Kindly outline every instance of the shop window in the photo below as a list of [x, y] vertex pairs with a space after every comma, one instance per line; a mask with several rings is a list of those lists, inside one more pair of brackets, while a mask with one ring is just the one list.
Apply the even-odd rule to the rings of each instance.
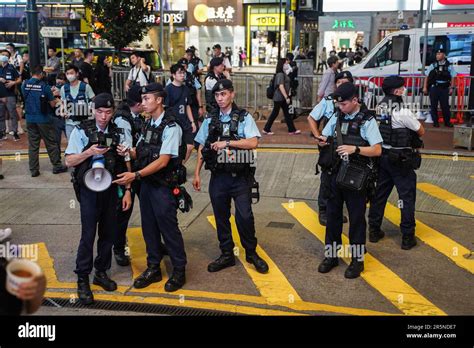
[[[428, 66], [435, 62], [436, 58], [436, 51], [440, 48], [445, 49], [447, 58], [450, 63], [460, 65], [471, 65], [471, 45], [473, 40], [474, 34], [452, 34], [450, 35], [428, 36], [427, 54], [426, 65]], [[424, 37], [420, 37], [420, 60], [423, 61], [423, 53]]]
[[369, 68], [382, 67], [390, 65], [396, 63], [396, 62], [391, 60], [392, 41], [390, 39], [386, 44], [381, 47], [378, 51], [369, 61], [366, 65], [365, 68]]

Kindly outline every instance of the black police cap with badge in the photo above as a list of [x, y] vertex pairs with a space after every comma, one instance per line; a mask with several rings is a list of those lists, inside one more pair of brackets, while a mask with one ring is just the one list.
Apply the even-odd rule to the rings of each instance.
[[444, 48], [439, 48], [434, 52], [437, 53], [444, 53], [445, 55], [446, 51]]
[[343, 79], [347, 79], [352, 83], [354, 82], [352, 74], [350, 71], [344, 71], [337, 73], [335, 76], [335, 82], [337, 83], [338, 80]]
[[115, 104], [114, 99], [112, 95], [108, 93], [100, 93], [93, 99], [94, 107], [94, 109], [105, 108], [114, 108]]
[[385, 94], [390, 94], [393, 90], [401, 87], [404, 86], [405, 82], [403, 78], [399, 76], [393, 75], [394, 76], [389, 76], [385, 78], [382, 84], [382, 89]]
[[357, 97], [358, 92], [356, 87], [353, 83], [349, 82], [346, 82], [339, 86], [333, 94], [334, 100], [338, 102], [342, 102], [345, 101], [350, 100], [355, 97]]
[[163, 87], [160, 83], [152, 83], [145, 86], [141, 87], [140, 95], [149, 94], [158, 94], [162, 97], [165, 98], [167, 94]]
[[228, 90], [232, 91], [234, 90], [232, 81], [227, 79], [223, 79], [223, 80], [218, 81], [214, 86], [212, 90], [212, 94], [214, 94], [217, 92], [223, 91], [224, 90]]

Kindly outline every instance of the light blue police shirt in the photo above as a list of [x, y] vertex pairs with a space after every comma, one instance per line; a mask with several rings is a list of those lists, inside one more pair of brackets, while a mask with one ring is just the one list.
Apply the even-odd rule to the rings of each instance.
[[[255, 137], [260, 138], [261, 136], [255, 121], [251, 115], [247, 113], [243, 121], [238, 123], [238, 134], [240, 138], [249, 139]], [[209, 134], [209, 125], [212, 117], [209, 117], [204, 120], [194, 140], [196, 142], [204, 146]], [[221, 110], [219, 118], [221, 122], [230, 122], [231, 120], [230, 114], [226, 114], [224, 115]]]
[[[381, 136], [375, 117], [370, 120], [365, 122], [360, 129], [361, 137], [365, 140], [372, 146], [383, 142], [382, 136]], [[322, 132], [322, 135], [327, 137], [334, 136], [337, 123], [338, 117], [332, 117], [328, 122]], [[353, 119], [357, 115], [359, 111], [357, 111], [350, 115], [346, 115], [343, 117], [347, 120]]]
[[324, 97], [313, 109], [310, 113], [310, 115], [315, 121], [319, 121], [322, 117], [326, 117], [329, 119], [333, 114], [335, 110], [334, 106], [334, 102], [332, 100], [328, 100]]

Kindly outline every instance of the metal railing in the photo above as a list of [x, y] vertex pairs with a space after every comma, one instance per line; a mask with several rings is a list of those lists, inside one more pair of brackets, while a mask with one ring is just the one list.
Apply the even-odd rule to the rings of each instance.
[[[274, 74], [245, 74], [237, 73], [232, 75], [237, 105], [248, 110], [257, 119], [263, 118], [270, 113], [273, 108], [273, 100], [266, 98], [266, 90]], [[322, 77], [321, 75], [299, 75], [297, 79], [298, 85], [296, 95], [292, 96], [292, 105], [298, 114], [308, 113], [316, 105], [318, 88]], [[465, 113], [474, 111], [468, 108], [469, 90], [474, 81], [474, 76], [457, 76], [455, 85], [450, 96], [450, 111], [456, 113], [456, 118], [462, 120]], [[374, 77], [364, 78], [354, 77], [354, 82], [359, 90], [359, 96], [366, 104], [370, 110], [375, 110], [377, 104], [383, 98], [384, 94], [381, 87], [384, 77]], [[429, 96], [423, 94], [423, 86], [426, 76], [404, 76], [407, 93], [404, 99], [407, 104], [416, 105], [418, 112], [426, 112], [430, 110], [430, 101]], [[126, 97], [124, 85], [129, 73], [128, 71], [113, 71], [112, 86], [113, 95], [118, 101]], [[156, 82], [166, 83], [169, 77], [169, 72], [154, 73]], [[205, 99], [203, 90], [201, 90], [203, 102]], [[204, 77], [201, 77], [201, 83], [204, 84]]]

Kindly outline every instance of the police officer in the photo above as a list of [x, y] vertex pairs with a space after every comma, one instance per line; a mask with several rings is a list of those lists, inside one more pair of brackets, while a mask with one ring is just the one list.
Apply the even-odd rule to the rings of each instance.
[[457, 74], [450, 62], [446, 58], [446, 51], [442, 48], [436, 50], [436, 61], [428, 67], [427, 71], [428, 77], [425, 79], [423, 92], [430, 95], [431, 114], [434, 127], [439, 127], [438, 114], [438, 102], [441, 106], [445, 127], [452, 127], [450, 120], [451, 116], [449, 104], [449, 92], [450, 86], [454, 86], [454, 79]]
[[338, 104], [339, 112], [331, 118], [318, 139], [321, 146], [327, 146], [328, 138], [336, 135], [337, 141], [336, 153], [342, 158], [331, 175], [330, 196], [327, 205], [327, 221], [325, 243], [325, 257], [317, 270], [322, 273], [327, 273], [338, 264], [338, 249], [342, 247], [343, 204], [346, 204], [349, 214], [349, 236], [352, 261], [345, 272], [345, 278], [357, 278], [364, 269], [364, 260], [366, 233], [366, 222], [365, 215], [367, 196], [367, 181], [359, 180], [354, 176], [354, 172], [363, 172], [367, 178], [371, 174], [372, 158], [380, 156], [382, 139], [375, 118], [365, 110], [361, 110], [361, 105], [358, 100], [357, 89], [352, 83], [344, 83], [337, 88], [334, 94]]
[[[335, 102], [332, 94], [323, 98], [313, 109], [310, 113], [307, 119], [313, 136], [317, 139], [328, 122], [331, 117], [335, 114]], [[325, 166], [321, 161], [318, 165], [321, 166], [322, 172], [321, 170], [320, 188], [318, 197], [319, 215], [319, 222], [322, 226], [326, 226], [327, 220], [326, 210], [328, 197], [329, 197], [329, 191], [330, 181], [328, 172], [329, 168]], [[342, 84], [348, 82], [353, 83], [353, 78], [351, 72], [347, 71], [344, 71], [336, 74], [335, 79], [336, 87], [338, 87]], [[321, 151], [325, 152], [328, 147], [319, 147], [320, 152], [320, 156], [324, 156]], [[344, 216], [342, 221], [346, 224], [348, 220], [346, 216]]]
[[197, 127], [200, 119], [201, 121], [205, 111], [204, 106], [202, 102], [201, 93], [202, 86], [199, 80], [199, 76], [194, 72], [196, 68], [185, 58], [182, 58], [176, 63], [181, 65], [185, 68], [186, 72], [184, 83], [188, 88], [190, 96], [190, 105], [195, 124]]
[[209, 65], [209, 70], [204, 80], [205, 88], [206, 111], [209, 113], [214, 109], [218, 107], [212, 91], [217, 82], [227, 78], [224, 74], [225, 67], [224, 63], [224, 59], [220, 57], [216, 58], [212, 58]]
[[146, 244], [148, 268], [134, 281], [134, 288], [145, 288], [151, 284], [162, 280], [160, 264], [164, 254], [159, 245], [162, 236], [168, 251], [173, 267], [173, 273], [165, 285], [165, 291], [170, 292], [176, 291], [185, 285], [185, 268], [187, 261], [182, 234], [178, 227], [177, 212], [178, 205], [176, 199], [173, 195], [172, 182], [174, 174], [184, 158], [186, 148], [182, 146], [182, 130], [175, 120], [174, 114], [171, 109], [164, 111], [164, 101], [166, 94], [162, 85], [158, 83], [153, 83], [142, 87], [142, 103], [145, 111], [152, 116], [146, 123], [136, 149], [132, 149], [131, 156], [137, 159], [139, 170], [132, 173], [123, 173], [115, 183], [122, 185], [128, 184], [136, 180], [141, 180], [140, 203], [143, 236]]
[[88, 118], [89, 104], [95, 95], [90, 85], [84, 82], [79, 80], [79, 68], [74, 65], [70, 65], [66, 67], [66, 77], [68, 81], [61, 89], [60, 92], [62, 103], [63, 113], [66, 118], [65, 126], [66, 130], [66, 135], [69, 141], [71, 133], [80, 123]]
[[[66, 150], [66, 166], [75, 167], [74, 176], [76, 193], [80, 202], [81, 220], [82, 233], [77, 255], [75, 272], [78, 276], [78, 294], [80, 301], [84, 304], [92, 304], [93, 296], [89, 283], [89, 275], [94, 266], [96, 270], [93, 283], [100, 286], [107, 291], [115, 291], [118, 285], [105, 273], [111, 268], [112, 250], [117, 221], [117, 204], [118, 200], [117, 187], [114, 183], [104, 191], [96, 192], [89, 189], [84, 182], [84, 177], [86, 172], [96, 160], [103, 159], [106, 168], [113, 176], [126, 170], [123, 158], [126, 154], [126, 146], [118, 144], [120, 131], [112, 121], [114, 110], [114, 100], [111, 94], [101, 93], [94, 98], [93, 112], [95, 119], [86, 121], [75, 127], [71, 134], [68, 146]], [[131, 205], [130, 186], [127, 185], [124, 199], [127, 210]], [[93, 251], [96, 232], [98, 232], [97, 255], [93, 263]]]
[[[145, 119], [141, 114], [143, 109], [140, 91], [140, 86], [136, 85], [131, 87], [127, 94], [126, 104], [120, 104], [114, 118], [116, 123], [119, 127], [124, 129], [124, 135], [128, 142], [129, 147], [135, 147], [139, 139]], [[130, 265], [129, 255], [126, 251], [126, 233], [131, 215], [133, 211], [135, 196], [140, 194], [140, 181], [133, 181], [131, 188], [131, 205], [130, 209], [124, 211], [121, 203], [118, 206], [118, 220], [117, 222], [118, 228], [113, 250], [115, 259], [119, 266], [126, 266]], [[132, 160], [126, 156], [125, 160], [130, 160], [130, 164], [129, 171], [133, 171], [138, 170], [136, 161]]]
[[[257, 241], [255, 234], [254, 218], [251, 206], [251, 188], [254, 182], [254, 168], [251, 155], [257, 147], [260, 134], [254, 120], [250, 114], [244, 110], [239, 109], [233, 102], [235, 96], [232, 81], [228, 80], [221, 80], [214, 86], [212, 91], [219, 108], [206, 118], [195, 139], [200, 145], [193, 186], [199, 192], [201, 188], [200, 170], [205, 161], [207, 169], [211, 170], [211, 177], [209, 185], [209, 193], [216, 221], [218, 237], [222, 254], [218, 259], [208, 265], [208, 272], [216, 272], [228, 267], [235, 265], [235, 258], [233, 253], [234, 245], [232, 238], [230, 219], [232, 198], [235, 204], [235, 217], [238, 231], [241, 241], [246, 253], [246, 260], [254, 265], [257, 271], [261, 273], [268, 273], [268, 264], [256, 254]], [[250, 159], [248, 161], [227, 161], [233, 156]]]
[[415, 171], [420, 165], [421, 158], [417, 150], [423, 145], [419, 138], [425, 133], [424, 128], [409, 109], [403, 108], [404, 79], [398, 76], [390, 76], [384, 79], [382, 87], [385, 95], [378, 107], [378, 112], [380, 119], [379, 129], [383, 139], [382, 151], [376, 188], [376, 195], [371, 201], [369, 212], [369, 241], [375, 243], [385, 236], [381, 228], [386, 203], [394, 185], [397, 189], [401, 206], [401, 221], [400, 226], [402, 234], [402, 249], [408, 250], [416, 245], [415, 232], [415, 215], [416, 183], [417, 179]]
[[46, 146], [49, 158], [53, 166], [53, 174], [59, 174], [67, 171], [67, 167], [63, 166], [61, 162], [60, 152], [55, 137], [55, 130], [52, 117], [52, 112], [56, 102], [49, 85], [44, 82], [44, 74], [40, 65], [32, 69], [33, 77], [26, 81], [22, 85], [22, 93], [24, 95], [29, 147], [29, 167], [32, 177], [36, 177], [40, 175], [39, 168], [39, 149], [41, 138]]

